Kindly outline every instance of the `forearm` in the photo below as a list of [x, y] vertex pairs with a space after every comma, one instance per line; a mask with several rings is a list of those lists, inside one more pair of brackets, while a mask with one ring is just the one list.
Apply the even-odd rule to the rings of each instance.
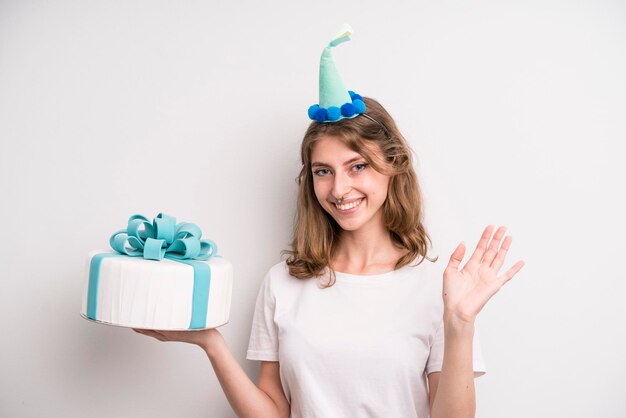
[[253, 383], [234, 357], [228, 348], [222, 335], [217, 331], [210, 336], [212, 340], [206, 343], [203, 348], [207, 354], [224, 392], [231, 406], [238, 417], [243, 418], [251, 417], [258, 418], [273, 418], [279, 416], [277, 407], [270, 397]]
[[454, 319], [444, 317], [444, 330], [445, 336], [443, 365], [431, 413], [431, 418], [474, 418], [476, 409], [474, 379], [473, 374], [473, 346], [474, 324]]

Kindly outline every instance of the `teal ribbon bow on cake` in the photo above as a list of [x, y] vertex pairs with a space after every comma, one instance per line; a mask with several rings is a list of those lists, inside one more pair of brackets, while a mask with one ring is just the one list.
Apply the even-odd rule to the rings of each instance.
[[160, 260], [167, 258], [178, 260], [189, 259], [205, 261], [217, 253], [217, 245], [211, 240], [201, 240], [202, 232], [196, 224], [183, 222], [176, 224], [176, 218], [160, 213], [151, 223], [145, 216], [137, 214], [131, 216], [128, 221], [127, 228], [114, 233], [109, 240], [110, 246], [117, 252], [133, 257], [141, 257], [145, 259]]

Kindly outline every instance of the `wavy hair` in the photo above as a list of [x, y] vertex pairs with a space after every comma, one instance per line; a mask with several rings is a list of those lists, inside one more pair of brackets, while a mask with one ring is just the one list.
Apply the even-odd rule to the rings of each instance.
[[286, 262], [290, 274], [296, 278], [303, 279], [320, 276], [328, 271], [331, 280], [325, 287], [331, 287], [335, 282], [335, 271], [329, 265], [342, 229], [334, 219], [322, 208], [314, 192], [310, 154], [316, 141], [325, 136], [331, 136], [339, 139], [351, 149], [360, 154], [377, 171], [390, 177], [387, 196], [383, 205], [383, 219], [394, 244], [409, 251], [396, 262], [395, 269], [399, 269], [419, 257], [418, 266], [425, 258], [434, 263], [438, 258], [431, 259], [427, 256], [428, 248], [432, 243], [423, 223], [423, 203], [420, 187], [413, 165], [412, 152], [406, 141], [399, 131], [393, 119], [380, 103], [372, 98], [364, 97], [367, 109], [366, 113], [380, 122], [387, 128], [390, 138], [379, 124], [365, 117], [360, 116], [331, 123], [312, 122], [305, 133], [301, 146], [302, 169], [296, 180], [299, 187], [295, 220], [290, 250], [284, 250], [282, 255], [288, 255]]

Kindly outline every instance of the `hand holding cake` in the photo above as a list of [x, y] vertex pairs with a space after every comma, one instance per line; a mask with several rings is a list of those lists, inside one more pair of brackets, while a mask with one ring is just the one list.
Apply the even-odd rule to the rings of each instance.
[[134, 331], [141, 334], [155, 338], [162, 342], [180, 342], [194, 344], [204, 349], [208, 354], [218, 341], [215, 340], [223, 338], [220, 332], [215, 328], [202, 330], [188, 331], [179, 331], [157, 330], [139, 329], [133, 328]]

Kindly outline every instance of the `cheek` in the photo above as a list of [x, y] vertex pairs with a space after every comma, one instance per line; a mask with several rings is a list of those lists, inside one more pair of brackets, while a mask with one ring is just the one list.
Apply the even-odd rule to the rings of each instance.
[[322, 203], [324, 199], [324, 186], [322, 182], [316, 181], [314, 179], [313, 184], [314, 193], [319, 202]]
[[367, 186], [371, 193], [369, 193], [374, 200], [383, 200], [386, 198], [388, 191], [388, 179], [383, 177], [384, 178], [376, 178], [370, 179]]

